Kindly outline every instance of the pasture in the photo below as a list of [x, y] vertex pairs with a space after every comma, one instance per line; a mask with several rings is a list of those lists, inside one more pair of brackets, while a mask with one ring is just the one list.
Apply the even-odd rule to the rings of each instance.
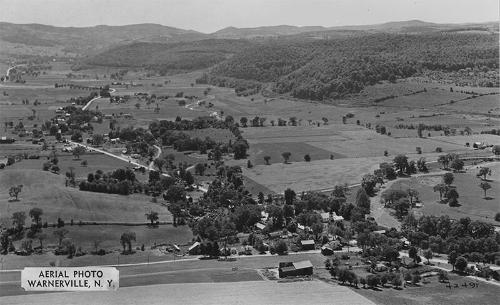
[[[490, 223], [497, 225], [499, 223], [494, 220], [494, 215], [500, 211], [500, 207], [497, 196], [500, 192], [500, 183], [494, 180], [490, 181], [491, 188], [487, 193], [488, 197], [485, 199], [483, 190], [479, 186], [481, 180], [475, 176], [478, 170], [473, 168], [464, 173], [454, 173], [455, 180], [453, 184], [458, 192], [460, 197], [458, 198], [459, 206], [455, 207], [451, 207], [447, 204], [439, 203], [439, 193], [433, 192], [433, 187], [437, 184], [442, 182], [442, 175], [415, 177], [395, 182], [391, 187], [393, 189], [401, 189], [405, 190], [411, 187], [419, 192], [419, 197], [424, 207], [412, 209], [416, 215], [432, 215], [436, 216], [447, 215], [451, 218], [459, 219], [465, 217]], [[493, 169], [493, 173], [499, 168], [497, 163]]]
[[304, 155], [309, 154], [312, 160], [318, 160], [329, 159], [332, 153], [336, 159], [345, 157], [345, 156], [337, 153], [333, 153], [320, 148], [318, 148], [303, 142], [285, 142], [281, 143], [262, 143], [252, 144], [249, 151], [250, 157], [254, 165], [261, 165], [266, 164], [264, 157], [268, 156], [270, 157], [269, 164], [284, 162], [282, 155], [283, 152], [293, 152], [290, 157], [289, 162], [299, 162], [304, 161]]
[[[12, 212], [21, 211], [28, 212], [31, 208], [36, 207], [43, 209], [42, 222], [56, 223], [58, 216], [68, 224], [72, 218], [76, 224], [80, 221], [121, 222], [146, 222], [147, 220], [144, 214], [152, 209], [158, 212], [160, 221], [172, 221], [171, 215], [167, 208], [159, 204], [151, 203], [149, 197], [139, 194], [135, 194], [127, 196], [80, 191], [71, 187], [65, 187], [65, 176], [57, 175], [39, 170], [27, 170], [5, 169], [0, 172], [0, 222], [6, 225], [10, 225]], [[9, 202], [8, 187], [22, 183], [23, 187], [18, 202]]]
[[360, 182], [363, 175], [371, 172], [379, 166], [379, 163], [389, 161], [390, 158], [380, 157], [374, 158], [345, 158], [330, 160], [319, 160], [308, 162], [297, 162], [289, 164], [277, 163], [270, 165], [259, 165], [249, 169], [243, 168], [243, 174], [253, 180], [277, 193], [283, 193], [285, 189], [291, 188], [297, 192], [315, 190], [332, 189], [335, 185], [347, 183], [350, 184], [355, 184]]
[[[59, 161], [58, 166], [60, 169], [61, 176], [64, 176], [66, 172], [69, 172], [71, 168], [75, 174], [75, 179], [86, 179], [89, 173], [94, 173], [98, 170], [102, 170], [104, 172], [110, 172], [120, 168], [129, 168], [133, 167], [129, 163], [103, 154], [92, 152], [87, 152], [77, 159], [70, 153], [65, 153], [57, 151], [56, 155]], [[33, 151], [33, 154], [37, 153], [41, 154], [40, 159], [24, 159], [11, 165], [8, 169], [31, 170], [42, 170], [43, 163], [47, 162], [47, 160], [44, 156], [48, 155], [48, 151], [46, 152]], [[84, 160], [88, 162], [85, 167], [80, 163]], [[139, 178], [143, 175], [137, 172], [135, 177]], [[0, 153], [4, 152], [1, 149]], [[5, 153], [7, 155], [11, 153]]]

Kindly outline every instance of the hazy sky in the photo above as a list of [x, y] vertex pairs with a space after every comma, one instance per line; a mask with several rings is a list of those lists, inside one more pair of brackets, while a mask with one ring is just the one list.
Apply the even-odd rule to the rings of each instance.
[[499, 21], [499, 0], [493, 0], [0, 0], [0, 21], [19, 23], [39, 23], [60, 26], [91, 26], [99, 24], [116, 25], [144, 23], [155, 23], [204, 32], [212, 32], [228, 26], [249, 27], [286, 24], [295, 25], [319, 25], [326, 26], [370, 24], [415, 19], [433, 22], [447, 23]]

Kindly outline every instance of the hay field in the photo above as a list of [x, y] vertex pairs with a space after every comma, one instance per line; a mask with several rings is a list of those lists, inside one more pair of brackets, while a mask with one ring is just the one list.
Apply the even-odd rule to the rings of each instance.
[[375, 157], [371, 158], [345, 158], [333, 160], [319, 160], [308, 162], [297, 162], [289, 164], [278, 163], [270, 165], [259, 165], [249, 169], [243, 168], [244, 175], [277, 193], [283, 193], [285, 189], [291, 188], [298, 192], [302, 191], [317, 190], [332, 188], [338, 184], [355, 184], [360, 182], [363, 175], [371, 172], [378, 167], [381, 162], [386, 162], [392, 159], [388, 157]]
[[[129, 168], [133, 167], [127, 162], [99, 153], [86, 153], [79, 158], [81, 159], [75, 159], [73, 155], [69, 153], [65, 153], [57, 152], [58, 164], [60, 170], [61, 176], [64, 176], [66, 172], [70, 171], [70, 167], [72, 167], [77, 179], [86, 179], [89, 173], [94, 173], [98, 170], [101, 170], [106, 173], [121, 168]], [[48, 152], [30, 151], [29, 153], [37, 154], [41, 155], [40, 159], [24, 159], [11, 165], [8, 169], [30, 170], [41, 171], [43, 164], [48, 160], [43, 156], [48, 154]], [[82, 166], [81, 163], [84, 159], [88, 162], [88, 166]], [[138, 179], [142, 178], [143, 174], [136, 172], [135, 174]], [[0, 156], [3, 152], [0, 148]]]
[[[17, 170], [5, 169], [0, 172], [0, 222], [10, 225], [12, 212], [21, 211], [27, 212], [34, 207], [38, 207], [43, 209], [42, 221], [56, 222], [58, 217], [68, 223], [72, 218], [76, 223], [80, 220], [87, 221], [143, 222], [147, 222], [144, 214], [150, 210], [158, 211], [160, 221], [172, 221], [171, 215], [167, 208], [158, 204], [151, 203], [148, 197], [137, 194], [126, 196], [88, 192], [82, 192], [77, 189], [64, 186], [65, 176], [57, 175], [39, 170]], [[24, 184], [18, 202], [9, 202], [8, 190], [11, 185]]]
[[291, 283], [281, 283], [265, 281], [249, 281], [247, 282], [213, 283], [190, 283], [144, 286], [120, 288], [117, 292], [91, 292], [57, 293], [4, 297], [0, 299], [4, 305], [35, 302], [39, 304], [67, 304], [68, 296], [73, 304], [89, 304], [89, 299], [96, 304], [165, 304], [165, 301], [169, 304], [238, 304], [242, 305], [269, 304], [277, 305], [312, 304], [320, 305], [324, 304], [353, 305], [365, 305], [376, 304], [344, 286], [333, 286], [320, 281], [295, 282]]

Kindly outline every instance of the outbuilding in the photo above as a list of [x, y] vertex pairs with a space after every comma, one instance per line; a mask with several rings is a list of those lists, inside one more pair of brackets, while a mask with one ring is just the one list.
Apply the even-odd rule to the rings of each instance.
[[300, 242], [302, 251], [303, 250], [314, 250], [315, 248], [315, 244], [314, 240], [301, 240]]
[[280, 262], [278, 272], [279, 270], [279, 277], [282, 278], [290, 276], [309, 276], [313, 274], [313, 267], [312, 263], [308, 260], [304, 261], [296, 262]]

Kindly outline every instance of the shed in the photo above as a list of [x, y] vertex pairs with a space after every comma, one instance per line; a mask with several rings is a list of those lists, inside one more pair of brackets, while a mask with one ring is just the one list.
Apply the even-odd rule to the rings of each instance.
[[303, 250], [314, 250], [315, 248], [315, 244], [314, 240], [301, 240], [300, 242], [302, 251]]
[[331, 218], [330, 215], [331, 214], [326, 212], [324, 213], [320, 213], [322, 220], [322, 222], [329, 222]]

